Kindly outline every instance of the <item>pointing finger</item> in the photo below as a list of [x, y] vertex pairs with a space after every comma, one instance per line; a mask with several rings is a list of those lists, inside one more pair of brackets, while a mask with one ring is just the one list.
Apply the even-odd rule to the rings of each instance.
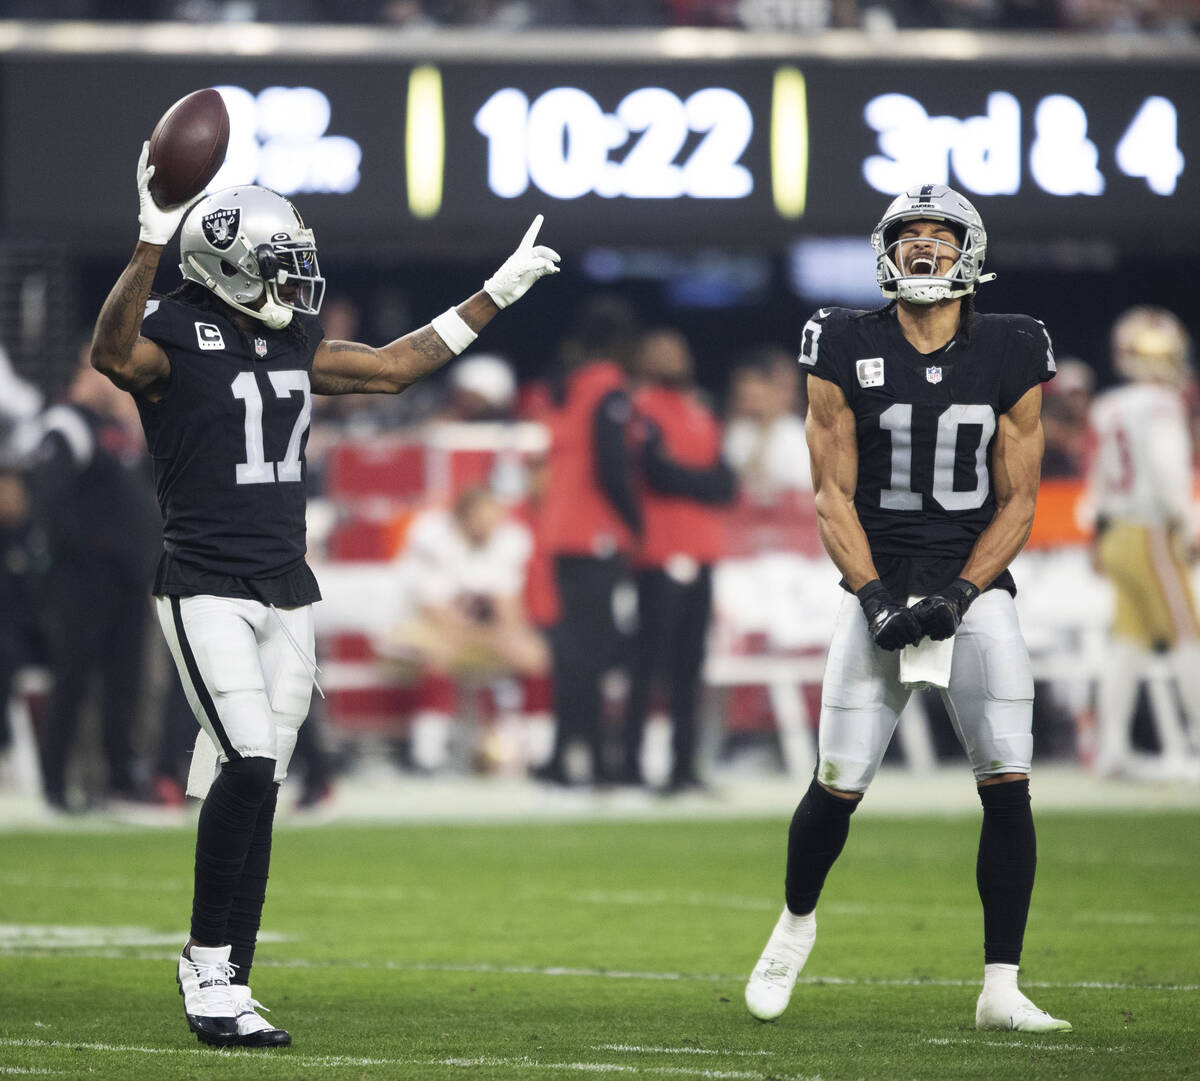
[[536, 216], [524, 236], [519, 246], [521, 248], [531, 248], [536, 238], [544, 219], [543, 215], [539, 212]]

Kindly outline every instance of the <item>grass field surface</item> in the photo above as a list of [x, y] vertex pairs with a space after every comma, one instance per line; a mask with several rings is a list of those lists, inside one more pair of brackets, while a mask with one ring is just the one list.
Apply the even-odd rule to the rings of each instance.
[[252, 987], [295, 1041], [287, 1051], [219, 1051], [203, 1048], [186, 1029], [172, 964], [185, 937], [190, 906], [190, 829], [0, 832], [0, 1076], [201, 1081], [224, 1079], [565, 1079], [575, 1077], [949, 1081], [1200, 1077], [1200, 836], [1194, 813], [1055, 813], [1039, 819], [1040, 864], [1023, 965], [1023, 986], [1038, 1004], [1073, 1023], [1074, 1032], [1049, 1036], [976, 1032], [972, 1016], [982, 970], [981, 921], [974, 881], [977, 817], [855, 819], [848, 848], [832, 873], [820, 908], [818, 942], [786, 1015], [771, 1026], [753, 1021], [742, 1004], [743, 985], [781, 906], [786, 819], [327, 826], [277, 829], [273, 873]]

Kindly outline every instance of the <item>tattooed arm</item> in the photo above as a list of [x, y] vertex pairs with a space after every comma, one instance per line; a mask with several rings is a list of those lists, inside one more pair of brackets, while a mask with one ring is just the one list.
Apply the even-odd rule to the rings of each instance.
[[[326, 340], [320, 343], [314, 356], [311, 381], [313, 391], [320, 394], [337, 395], [356, 393], [399, 393], [453, 358], [455, 354], [431, 326], [427, 325], [379, 348], [358, 343]], [[488, 293], [480, 291], [456, 307], [458, 314], [474, 332], [481, 330], [500, 310]]]
[[94, 329], [91, 352], [91, 365], [122, 389], [154, 399], [160, 395], [170, 374], [170, 365], [165, 352], [154, 342], [138, 335], [162, 249], [161, 245], [139, 242], [130, 261], [104, 302]]

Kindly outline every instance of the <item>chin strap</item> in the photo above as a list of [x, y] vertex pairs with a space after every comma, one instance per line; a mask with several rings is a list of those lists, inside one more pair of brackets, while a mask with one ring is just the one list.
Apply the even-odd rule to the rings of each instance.
[[286, 328], [290, 323], [294, 314], [292, 310], [276, 303], [268, 299], [260, 310], [251, 314], [256, 315], [270, 329], [277, 330]]

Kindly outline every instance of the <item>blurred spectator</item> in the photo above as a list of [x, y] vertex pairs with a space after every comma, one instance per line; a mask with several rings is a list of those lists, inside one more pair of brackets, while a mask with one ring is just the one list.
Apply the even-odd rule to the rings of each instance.
[[[1097, 569], [1111, 580], [1116, 602], [1097, 694], [1097, 744], [1093, 770], [1103, 776], [1123, 775], [1134, 769], [1130, 738], [1138, 687], [1152, 651], [1166, 654], [1195, 738], [1200, 739], [1200, 627], [1188, 566], [1198, 551], [1192, 520], [1192, 454], [1182, 391], [1190, 379], [1191, 342], [1180, 320], [1164, 308], [1134, 307], [1119, 317], [1111, 332], [1114, 367], [1127, 383], [1098, 396], [1091, 413], [1096, 448], [1089, 481], [1097, 518], [1095, 557]], [[1161, 710], [1156, 712], [1163, 768], [1174, 775], [1197, 776], [1185, 734]]]
[[375, 644], [378, 654], [421, 681], [422, 707], [413, 719], [410, 731], [412, 763], [422, 770], [437, 770], [448, 763], [454, 716], [455, 680], [464, 677], [476, 679], [510, 675], [537, 676], [550, 668], [547, 641], [531, 624], [522, 599], [533, 542], [528, 527], [511, 517], [486, 487], [466, 489], [451, 510], [436, 508], [421, 512], [412, 523], [406, 547], [397, 563], [411, 615]]
[[91, 368], [85, 349], [65, 403], [50, 408], [43, 418], [44, 437], [36, 454], [31, 479], [33, 516], [45, 535], [49, 565], [42, 591], [53, 684], [43, 748], [44, 785], [47, 801], [60, 808], [68, 807], [67, 770], [92, 677], [99, 679], [102, 741], [108, 769], [107, 794], [124, 800], [141, 798], [133, 735], [142, 679], [144, 634], [149, 610], [148, 596], [161, 531], [145, 449], [133, 399]]
[[36, 419], [43, 406], [43, 393], [32, 384], [19, 376], [13, 368], [6, 350], [0, 347], [0, 460], [11, 467], [27, 457], [40, 437], [40, 426]]
[[1132, 33], [1140, 32], [1163, 33], [1194, 33], [1200, 25], [1200, 6], [1193, 0], [1059, 0], [1064, 25], [1072, 29], [1097, 32]]
[[463, 421], [508, 420], [512, 418], [517, 392], [517, 382], [514, 370], [507, 360], [494, 354], [478, 353], [460, 359], [449, 368], [447, 379], [449, 396], [442, 418]]
[[672, 729], [672, 764], [667, 790], [675, 793], [702, 786], [696, 767], [697, 717], [703, 660], [712, 608], [712, 568], [721, 554], [722, 524], [717, 507], [731, 501], [735, 491], [734, 473], [721, 459], [721, 432], [715, 417], [695, 396], [693, 359], [686, 339], [674, 330], [657, 330], [641, 338], [635, 366], [640, 385], [634, 396], [635, 409], [648, 429], [642, 493], [644, 532], [635, 558], [638, 605], [638, 629], [624, 721], [624, 757], [621, 781], [642, 785], [640, 765], [643, 734], [653, 689], [660, 680], [665, 686]]
[[630, 444], [633, 413], [626, 378], [636, 334], [634, 313], [628, 303], [615, 296], [591, 298], [577, 313], [561, 348], [562, 369], [556, 395], [557, 407], [549, 417], [548, 481], [544, 500], [542, 530], [547, 552], [553, 557], [561, 615], [552, 637], [556, 731], [551, 759], [534, 774], [541, 779], [565, 785], [573, 780], [567, 771], [566, 753], [572, 742], [581, 741], [590, 749], [592, 781], [604, 782], [610, 779], [605, 747], [603, 678], [608, 671], [627, 667], [634, 612], [628, 558], [642, 531], [642, 513], [636, 490]]
[[618, 27], [653, 27], [666, 25], [668, 21], [667, 7], [672, 6], [659, 0], [532, 0], [535, 21], [543, 26]]
[[1045, 445], [1042, 470], [1043, 477], [1082, 477], [1085, 467], [1089, 409], [1095, 384], [1095, 373], [1084, 361], [1066, 357], [1058, 362], [1057, 375], [1044, 389], [1042, 416]]
[[36, 621], [32, 582], [32, 555], [28, 539], [29, 501], [24, 478], [19, 471], [0, 457], [0, 754], [8, 748], [12, 740], [9, 719], [9, 706], [15, 674], [22, 665], [30, 662], [35, 652]]
[[758, 351], [735, 368], [730, 385], [729, 418], [724, 441], [725, 457], [738, 474], [741, 487], [747, 498], [760, 503], [772, 503], [783, 492], [810, 492], [812, 487], [809, 457], [803, 421], [792, 411], [796, 393], [788, 380], [780, 375], [780, 366], [786, 362], [789, 369], [798, 366], [782, 349], [769, 347]]

